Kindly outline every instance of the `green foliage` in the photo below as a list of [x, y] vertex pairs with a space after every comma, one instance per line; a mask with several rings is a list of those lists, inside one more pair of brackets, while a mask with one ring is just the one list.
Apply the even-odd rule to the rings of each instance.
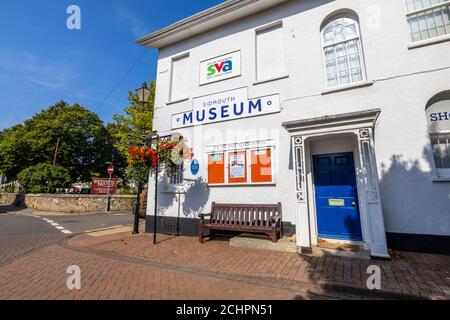
[[140, 184], [145, 185], [148, 183], [148, 179], [150, 171], [151, 170], [144, 166], [130, 166], [126, 169], [125, 174], [124, 178], [128, 181], [137, 184], [142, 183]]
[[120, 195], [136, 195], [137, 193], [136, 189], [130, 188], [126, 187], [128, 188], [119, 189], [117, 193]]
[[47, 163], [42, 163], [37, 165], [26, 168], [18, 174], [18, 180], [25, 192], [34, 193], [55, 193], [57, 189], [67, 187], [71, 180], [70, 175], [68, 170], [58, 165], [54, 166]]
[[128, 158], [128, 149], [133, 146], [143, 143], [142, 138], [143, 135], [151, 133], [153, 130], [153, 117], [154, 111], [155, 89], [156, 85], [155, 82], [150, 82], [148, 87], [151, 92], [151, 96], [147, 104], [143, 105], [139, 102], [134, 92], [129, 92], [129, 106], [124, 109], [124, 114], [115, 114], [113, 118], [115, 122], [112, 124], [108, 125], [108, 129], [115, 139], [115, 144], [122, 154], [124, 158]]
[[[155, 90], [156, 86], [155, 82], [151, 82], [147, 85], [151, 93], [149, 101], [144, 105], [139, 101], [135, 93], [130, 91], [128, 94], [129, 106], [125, 108], [123, 114], [115, 114], [113, 118], [115, 122], [107, 125], [107, 129], [113, 139], [115, 147], [119, 150], [121, 158], [124, 160], [124, 168], [126, 167], [129, 156], [128, 151], [130, 147], [144, 144], [143, 136], [147, 135], [153, 131], [153, 118], [154, 112]], [[148, 179], [148, 170], [141, 170], [134, 168], [127, 168], [123, 173], [125, 180], [130, 182], [147, 184]]]
[[13, 186], [9, 186], [5, 189], [5, 193], [15, 193], [16, 191], [14, 187]]
[[77, 104], [71, 106], [62, 101], [37, 114], [22, 125], [17, 125], [3, 131], [0, 135], [0, 172], [6, 175], [11, 180], [16, 178], [19, 172], [38, 163], [52, 163], [58, 138], [61, 140], [56, 160], [58, 164], [68, 170], [72, 181], [80, 180], [89, 181], [92, 176], [104, 176], [106, 171], [106, 162], [114, 162], [120, 171], [120, 167], [126, 165], [124, 158], [114, 145], [115, 141], [108, 130], [104, 126], [98, 115]]

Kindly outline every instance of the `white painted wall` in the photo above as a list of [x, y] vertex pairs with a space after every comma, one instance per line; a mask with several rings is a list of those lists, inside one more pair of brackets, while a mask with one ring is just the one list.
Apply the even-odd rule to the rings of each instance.
[[[291, 157], [289, 134], [281, 126], [281, 122], [376, 108], [383, 110], [374, 133], [386, 227], [387, 232], [450, 235], [450, 182], [435, 183], [431, 180], [435, 174], [425, 113], [426, 102], [434, 95], [450, 88], [450, 69], [438, 70], [450, 66], [450, 41], [409, 50], [410, 36], [405, 14], [406, 8], [404, 1], [380, 0], [365, 0], [307, 1], [293, 0], [261, 13], [160, 50], [158, 63], [155, 129], [162, 133], [170, 133], [171, 115], [192, 109], [192, 98], [247, 86], [250, 98], [280, 93], [282, 103], [282, 113], [213, 124], [177, 131], [187, 136], [201, 164], [200, 178], [207, 179], [206, 156], [203, 149], [205, 144], [250, 140], [256, 135], [263, 139], [267, 135], [276, 139], [277, 148], [275, 153], [277, 167], [276, 186], [240, 187], [209, 187], [199, 182], [189, 189], [186, 196], [181, 196], [181, 216], [194, 217], [201, 212], [209, 211], [211, 202], [283, 203], [284, 220], [295, 222], [295, 179]], [[352, 9], [359, 17], [368, 81], [374, 81], [373, 86], [324, 95], [325, 85], [322, 58], [320, 27], [325, 18], [340, 9]], [[278, 20], [283, 20], [286, 71], [289, 78], [256, 85], [255, 44], [255, 29]], [[237, 50], [242, 52], [242, 76], [199, 87], [199, 66], [201, 61]], [[189, 51], [189, 72], [193, 77], [188, 87], [189, 100], [168, 104], [172, 58]], [[177, 216], [178, 211], [177, 195], [160, 194], [160, 214]], [[149, 214], [153, 214], [153, 194], [149, 192]], [[429, 72], [412, 75], [424, 71]]]

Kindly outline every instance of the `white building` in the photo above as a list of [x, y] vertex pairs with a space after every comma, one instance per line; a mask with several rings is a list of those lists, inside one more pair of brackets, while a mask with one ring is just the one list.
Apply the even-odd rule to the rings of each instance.
[[[282, 203], [285, 231], [296, 233], [299, 250], [308, 251], [322, 238], [332, 241], [360, 242], [373, 256], [388, 257], [386, 238], [390, 247], [408, 250], [450, 252], [450, 2], [443, 0], [230, 0], [137, 40], [140, 45], [159, 49], [154, 127], [162, 136], [176, 132], [187, 137], [201, 168], [197, 174], [191, 172], [190, 163], [184, 163], [184, 183], [177, 184], [164, 177], [160, 183], [158, 209], [160, 231], [171, 232], [177, 227], [184, 234], [196, 234], [199, 213], [208, 212], [212, 203]], [[153, 215], [154, 194], [149, 193], [148, 218]], [[150, 233], [153, 219], [149, 218], [147, 227]]]

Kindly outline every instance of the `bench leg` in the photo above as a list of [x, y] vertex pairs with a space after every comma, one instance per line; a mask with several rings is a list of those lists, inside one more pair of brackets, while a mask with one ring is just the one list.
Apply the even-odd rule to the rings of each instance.
[[271, 239], [273, 243], [277, 243], [278, 241], [277, 235], [277, 231], [278, 230], [274, 229], [271, 235]]
[[204, 243], [204, 234], [203, 229], [200, 225], [199, 232], [199, 241], [200, 243]]
[[280, 220], [280, 239], [282, 239], [284, 237], [283, 224]]

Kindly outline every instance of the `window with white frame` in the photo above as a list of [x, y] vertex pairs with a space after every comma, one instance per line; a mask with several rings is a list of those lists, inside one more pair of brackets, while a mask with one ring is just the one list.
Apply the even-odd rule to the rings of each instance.
[[284, 76], [286, 75], [283, 36], [283, 26], [281, 22], [279, 22], [273, 25], [256, 30], [256, 77], [257, 81], [261, 81], [268, 80]]
[[450, 131], [449, 133], [431, 134], [431, 142], [433, 150], [434, 159], [437, 170], [445, 169], [450, 169]]
[[169, 101], [175, 101], [188, 98], [189, 94], [190, 83], [192, 82], [191, 75], [189, 71], [189, 57], [188, 53], [178, 57], [173, 58], [172, 61], [171, 75], [170, 94]]
[[411, 39], [413, 42], [430, 39], [450, 34], [450, 1], [444, 0], [406, 0], [407, 10], [407, 18], [410, 29]]
[[438, 176], [447, 178], [450, 177], [450, 91], [439, 94], [428, 103], [426, 111], [430, 135], [431, 145], [436, 171]]
[[350, 16], [341, 16], [333, 19], [325, 24], [322, 30], [322, 38], [326, 84], [327, 88], [333, 88], [352, 84], [362, 82], [366, 80], [364, 62], [360, 34], [359, 25], [356, 19]]
[[184, 174], [184, 162], [174, 167], [174, 171], [170, 173], [170, 184], [177, 185], [183, 184]]

